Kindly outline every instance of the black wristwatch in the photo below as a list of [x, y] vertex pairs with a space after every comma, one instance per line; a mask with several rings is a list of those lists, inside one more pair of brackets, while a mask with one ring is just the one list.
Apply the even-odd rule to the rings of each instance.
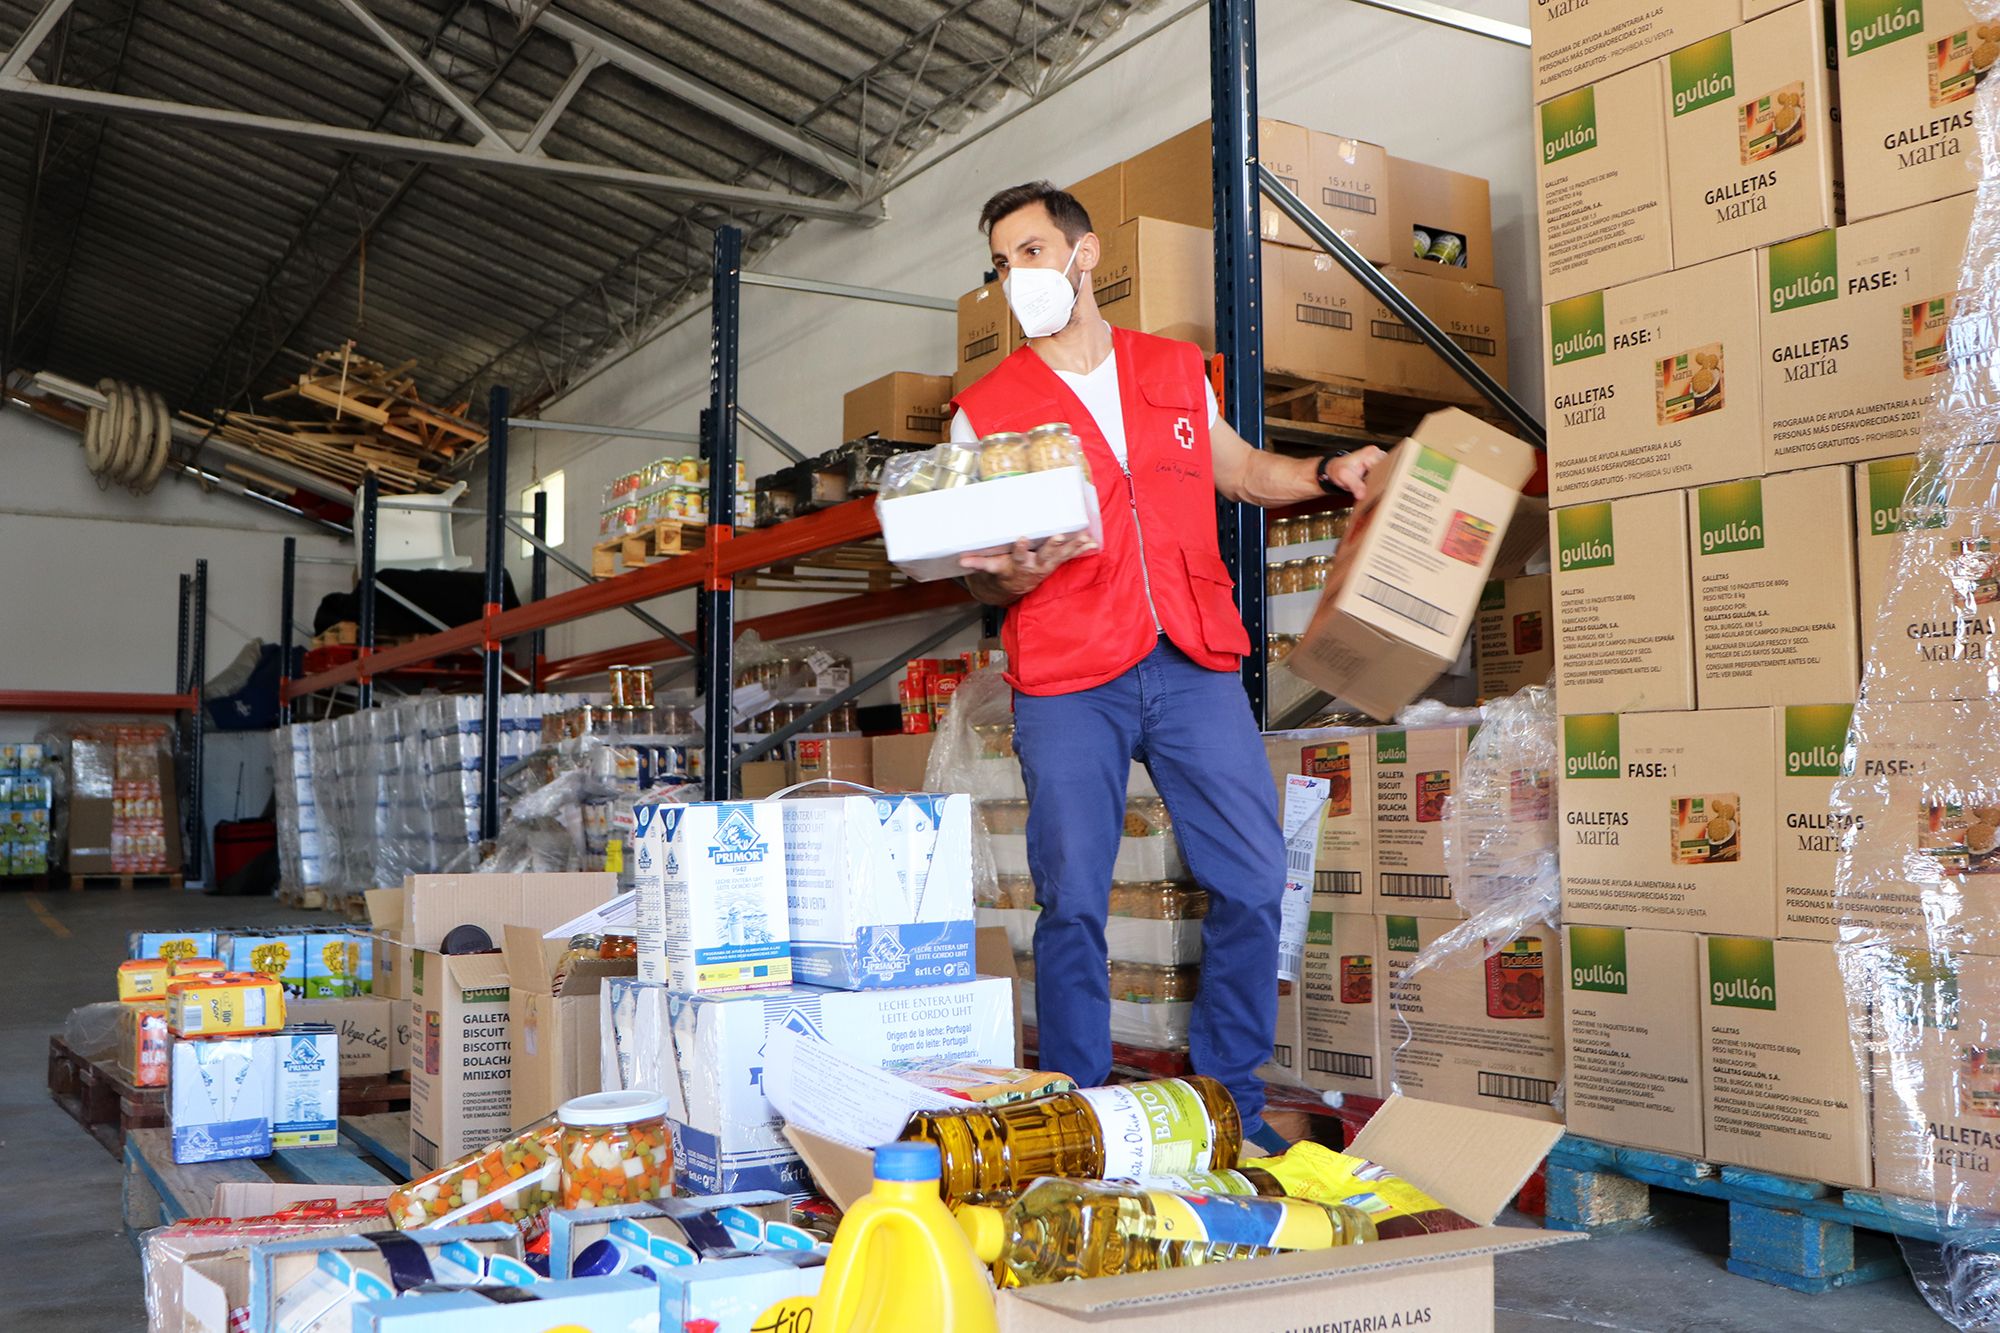
[[1334, 454], [1322, 455], [1315, 470], [1314, 476], [1323, 493], [1330, 494], [1338, 494], [1344, 491], [1343, 487], [1329, 478], [1327, 470], [1329, 465], [1334, 459]]

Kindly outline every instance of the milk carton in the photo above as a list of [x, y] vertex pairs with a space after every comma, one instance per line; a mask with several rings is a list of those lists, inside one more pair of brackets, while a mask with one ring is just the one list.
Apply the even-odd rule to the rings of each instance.
[[638, 891], [639, 976], [686, 994], [776, 988], [790, 984], [792, 969], [785, 878], [785, 839], [781, 807], [775, 803], [718, 802], [683, 805], [641, 805], [635, 808], [635, 875]]

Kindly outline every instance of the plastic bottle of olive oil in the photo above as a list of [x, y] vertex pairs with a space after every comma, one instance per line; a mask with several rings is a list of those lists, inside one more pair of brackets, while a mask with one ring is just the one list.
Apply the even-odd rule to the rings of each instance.
[[1016, 1201], [1004, 1208], [964, 1205], [955, 1211], [981, 1261], [992, 1266], [1001, 1287], [1014, 1287], [1247, 1259], [1295, 1249], [1317, 1249], [1375, 1241], [1376, 1229], [1366, 1213], [1353, 1206], [1279, 1197], [1156, 1190], [1129, 1184], [1044, 1178], [1036, 1181]]
[[896, 1143], [876, 1149], [873, 1189], [847, 1212], [836, 1231], [814, 1307], [812, 1326], [826, 1333], [997, 1333], [992, 1286], [962, 1232], [937, 1195], [937, 1154], [929, 1143]]
[[942, 1159], [941, 1192], [949, 1204], [1008, 1201], [1041, 1176], [1096, 1180], [1226, 1170], [1235, 1166], [1242, 1145], [1239, 1112], [1227, 1091], [1212, 1079], [1197, 1075], [1081, 1090], [1010, 1105], [918, 1114], [910, 1120], [903, 1138], [937, 1144]]

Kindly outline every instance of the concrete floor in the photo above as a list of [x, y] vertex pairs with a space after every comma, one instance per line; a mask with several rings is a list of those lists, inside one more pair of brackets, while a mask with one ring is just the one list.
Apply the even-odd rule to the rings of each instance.
[[[120, 1165], [48, 1099], [45, 1078], [47, 1040], [76, 1005], [110, 998], [127, 930], [295, 921], [299, 914], [265, 899], [214, 899], [195, 894], [98, 890], [81, 894], [0, 892], [0, 971], [8, 998], [0, 1033], [0, 1152], [6, 1183], [0, 1217], [6, 1257], [0, 1264], [0, 1326], [12, 1333], [132, 1333], [145, 1327], [141, 1269], [120, 1225]], [[1905, 1276], [1815, 1298], [1734, 1277], [1723, 1268], [1726, 1234], [1723, 1206], [1705, 1200], [1677, 1199], [1656, 1229], [1503, 1258], [1498, 1263], [1498, 1333], [1560, 1333], [1577, 1327], [1655, 1333], [1887, 1332], [1944, 1329]]]

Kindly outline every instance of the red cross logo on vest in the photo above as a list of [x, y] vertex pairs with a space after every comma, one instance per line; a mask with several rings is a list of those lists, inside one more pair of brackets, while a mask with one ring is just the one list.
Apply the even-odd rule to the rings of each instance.
[[1176, 440], [1184, 450], [1192, 450], [1194, 446], [1194, 435], [1192, 426], [1187, 416], [1182, 416], [1176, 419], [1173, 432]]

